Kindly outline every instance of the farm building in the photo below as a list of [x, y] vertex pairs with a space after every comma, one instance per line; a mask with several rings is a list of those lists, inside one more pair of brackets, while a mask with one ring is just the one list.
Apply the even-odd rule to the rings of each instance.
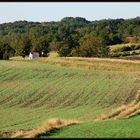
[[29, 59], [35, 59], [39, 57], [39, 53], [37, 52], [30, 52], [29, 57]]
[[131, 35], [128, 36], [127, 37], [126, 35], [125, 40], [127, 43], [131, 43], [134, 37]]

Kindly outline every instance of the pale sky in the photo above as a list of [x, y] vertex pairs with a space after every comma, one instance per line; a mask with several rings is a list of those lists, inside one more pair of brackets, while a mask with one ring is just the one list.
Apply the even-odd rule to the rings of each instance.
[[20, 20], [35, 21], [39, 22], [48, 21], [60, 21], [62, 18], [67, 17], [83, 17], [90, 21], [92, 21], [101, 19], [114, 18], [112, 19], [121, 18], [125, 18], [123, 19], [130, 18], [134, 18], [138, 16], [140, 16], [140, 2], [0, 2], [0, 23], [11, 22], [17, 21]]

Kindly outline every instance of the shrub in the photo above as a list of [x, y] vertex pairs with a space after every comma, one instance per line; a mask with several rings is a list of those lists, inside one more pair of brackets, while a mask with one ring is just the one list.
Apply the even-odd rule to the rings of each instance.
[[134, 51], [130, 53], [132, 55], [136, 55], [138, 53]]
[[120, 57], [121, 55], [121, 53], [110, 53], [110, 57]]
[[72, 51], [72, 56], [76, 57], [79, 56], [79, 49], [75, 48], [73, 48]]
[[43, 57], [48, 57], [49, 55], [49, 53], [45, 53], [44, 55], [43, 53]]
[[115, 47], [111, 47], [110, 50], [110, 52], [115, 53], [120, 52], [120, 48]]
[[60, 57], [67, 57], [71, 56], [71, 50], [67, 44], [62, 44], [60, 48], [58, 49], [58, 53]]
[[140, 43], [138, 46], [137, 44], [134, 48], [134, 50], [136, 50], [140, 49]]
[[132, 44], [133, 45], [130, 45], [131, 50], [135, 50], [136, 45]]
[[127, 51], [131, 51], [132, 50], [130, 46], [123, 46], [121, 49], [122, 52]]
[[3, 59], [5, 60], [9, 60], [9, 53], [6, 53], [6, 51], [3, 55]]
[[4, 53], [0, 52], [0, 60], [4, 59], [3, 58], [3, 54]]
[[130, 54], [130, 52], [124, 52], [120, 55], [123, 56], [129, 56]]
[[26, 55], [24, 54], [21, 55], [24, 59]]

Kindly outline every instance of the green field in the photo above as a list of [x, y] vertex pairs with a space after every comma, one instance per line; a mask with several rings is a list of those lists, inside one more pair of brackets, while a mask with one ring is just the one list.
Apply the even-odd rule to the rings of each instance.
[[[22, 129], [28, 130], [36, 127], [42, 122], [48, 120], [52, 118], [69, 119], [75, 119], [80, 121], [87, 120], [92, 120], [97, 116], [104, 113], [110, 113], [114, 109], [124, 104], [128, 104], [134, 99], [137, 92], [140, 86], [140, 74], [139, 72], [140, 64], [115, 62], [99, 61], [97, 62], [92, 60], [92, 66], [89, 71], [88, 69], [73, 68], [49, 64], [45, 62], [29, 61], [18, 61], [14, 60], [6, 61], [2, 60], [4, 61], [0, 61], [0, 132], [13, 130]], [[139, 136], [138, 133], [140, 129], [137, 125], [137, 123], [140, 119], [139, 117], [127, 120], [122, 120], [85, 123], [66, 127], [60, 129], [60, 131], [51, 136], [54, 137], [110, 137], [117, 137], [126, 136], [131, 137]], [[136, 125], [133, 127], [136, 133], [129, 133], [129, 122]], [[121, 132], [124, 126], [126, 129], [124, 135]], [[72, 60], [78, 63], [81, 60]], [[112, 70], [108, 69], [109, 65]], [[86, 64], [86, 60], [82, 63]], [[87, 65], [91, 62], [87, 61]], [[104, 128], [106, 131], [103, 132]]]
[[126, 120], [106, 121], [99, 122], [95, 122], [85, 123], [77, 125], [69, 126], [58, 129], [56, 129], [52, 131], [39, 135], [40, 138], [47, 138], [45, 137], [52, 138], [140, 138], [140, 132], [139, 134], [140, 128], [139, 124], [140, 120], [140, 116], [139, 116]]

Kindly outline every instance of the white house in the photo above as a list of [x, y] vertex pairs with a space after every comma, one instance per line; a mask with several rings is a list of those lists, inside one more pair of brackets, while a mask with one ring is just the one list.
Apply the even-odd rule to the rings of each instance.
[[30, 51], [29, 58], [30, 59], [35, 59], [39, 57], [39, 53], [37, 52], [35, 52], [31, 53]]

